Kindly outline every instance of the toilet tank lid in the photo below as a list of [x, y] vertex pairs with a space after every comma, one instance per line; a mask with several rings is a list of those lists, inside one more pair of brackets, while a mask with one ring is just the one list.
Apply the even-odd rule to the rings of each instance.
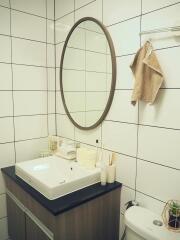
[[147, 240], [179, 240], [180, 238], [180, 233], [169, 231], [164, 225], [163, 223], [163, 226], [158, 226], [153, 224], [153, 220], [158, 220], [162, 221], [162, 217], [145, 208], [137, 206], [134, 206], [130, 208], [125, 212], [125, 225], [139, 235]]

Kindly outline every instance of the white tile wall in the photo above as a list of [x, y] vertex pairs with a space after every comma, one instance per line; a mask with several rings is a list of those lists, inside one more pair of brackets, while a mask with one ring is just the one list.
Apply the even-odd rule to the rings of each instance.
[[153, 0], [151, 1], [147, 0], [143, 0], [142, 5], [142, 12], [145, 13], [161, 8], [166, 7], [179, 2], [180, 1], [174, 0], [159, 0], [157, 1]]
[[105, 25], [110, 25], [124, 20], [127, 19], [137, 16], [141, 14], [141, 1], [139, 0], [135, 0], [130, 2], [126, 0], [118, 1], [120, 0], [114, 0], [108, 1], [110, 0], [104, 0], [104, 21]]
[[0, 0], [0, 5], [3, 6], [9, 7], [9, 0]]
[[13, 63], [20, 64], [33, 65], [42, 66], [46, 66], [46, 45], [45, 43], [35, 42], [28, 40], [19, 39], [15, 38], [12, 38], [12, 45], [13, 49], [12, 54], [12, 59]]
[[[64, 117], [57, 122], [58, 129], [66, 124], [67, 128], [63, 128], [63, 137], [73, 138], [73, 129], [75, 129], [75, 140], [91, 145], [95, 145], [95, 140], [99, 139], [106, 148], [112, 151], [116, 151], [117, 175], [117, 179], [124, 184], [121, 200], [121, 230], [120, 235], [122, 236], [124, 228], [123, 215], [125, 202], [130, 199], [134, 199], [136, 190], [136, 200], [143, 206], [148, 208], [157, 213], [161, 214], [165, 201], [169, 199], [180, 197], [180, 192], [177, 185], [180, 176], [179, 172], [180, 168], [179, 161], [179, 132], [180, 128], [179, 109], [179, 74], [180, 38], [172, 35], [172, 33], [168, 34], [147, 35], [143, 36], [141, 42], [139, 35], [140, 29], [144, 30], [175, 25], [179, 25], [179, 12], [180, 5], [179, 1], [171, 0], [158, 1], [140, 0], [133, 1], [103, 0], [103, 5], [101, 0], [93, 1], [88, 1], [75, 0], [75, 21], [83, 17], [89, 16], [94, 17], [102, 21], [108, 28], [115, 46], [117, 66], [117, 79], [115, 95], [111, 108], [105, 122], [98, 128], [91, 131], [83, 131], [76, 128]], [[129, 67], [133, 60], [135, 53], [148, 37], [152, 37], [154, 47], [160, 63], [164, 73], [165, 79], [155, 104], [151, 106], [142, 103], [138, 106], [133, 107], [130, 102], [134, 79]], [[56, 45], [56, 62], [59, 67], [60, 58], [63, 44]], [[59, 92], [57, 92], [57, 112], [64, 113], [63, 107]], [[71, 18], [71, 25], [74, 20], [72, 16], [72, 6], [68, 9], [68, 4], [62, 8], [66, 9], [65, 14]], [[56, 72], [57, 80], [56, 85], [59, 90], [59, 69]], [[92, 73], [89, 79], [97, 79]], [[134, 185], [137, 179], [137, 189]], [[65, 17], [60, 21], [67, 21]], [[98, 84], [95, 89], [100, 89]], [[56, 0], [56, 3], [60, 3], [60, 0]], [[141, 159], [136, 160], [136, 156]], [[140, 124], [138, 128], [137, 123]]]
[[117, 122], [113, 122], [113, 125], [111, 121], [105, 121], [102, 126], [102, 141], [104, 145], [104, 147], [110, 150], [125, 154], [132, 156], [136, 156], [137, 138], [137, 125], [133, 124], [129, 124]]
[[12, 92], [10, 91], [3, 91], [2, 93], [1, 91], [0, 98], [0, 117], [8, 116], [12, 116], [13, 114], [13, 109], [12, 96]]
[[59, 18], [73, 11], [74, 9], [74, 0], [63, 0], [59, 1], [55, 0], [55, 19]]
[[19, 0], [13, 0], [11, 3], [11, 7], [14, 9], [20, 10], [21, 11], [26, 12], [40, 16], [46, 17], [46, 7], [45, 0], [37, 0], [39, 1], [33, 0], [29, 1]]
[[46, 42], [46, 19], [41, 18], [27, 14], [15, 11], [12, 11], [12, 16], [11, 14], [12, 20], [12, 35], [18, 37]]
[[179, 199], [180, 193], [179, 195], [179, 190], [177, 185], [180, 181], [180, 177], [179, 170], [171, 169], [170, 168], [161, 166], [156, 164], [150, 163], [147, 164], [145, 161], [138, 160], [137, 169], [138, 174], [137, 177], [137, 190], [151, 196], [166, 202], [170, 199]]
[[[24, 141], [16, 142], [16, 152], [17, 162], [19, 162], [34, 159], [40, 156], [40, 151], [43, 151], [47, 149], [47, 138], [42, 138], [40, 139], [35, 139]], [[33, 152], [32, 150], [33, 148]]]
[[0, 7], [0, 34], [4, 34], [9, 35], [10, 33], [10, 10], [8, 8]]
[[[0, 0], [0, 168], [7, 167], [15, 164], [15, 162], [22, 161], [38, 157], [41, 151], [46, 150], [48, 146], [47, 141], [47, 134], [56, 134], [55, 123], [55, 114], [48, 114], [50, 111], [47, 99], [49, 93], [54, 100], [51, 104], [51, 108], [55, 108], [55, 78], [54, 31], [53, 27], [54, 23], [54, 8], [53, 1], [48, 0], [46, 5], [46, 0], [33, 0], [29, 1], [17, 0], [10, 1]], [[8, 240], [6, 205], [5, 200], [5, 188], [1, 170], [0, 173], [0, 240]], [[9, 1], [13, 9], [10, 10]], [[46, 8], [47, 12], [48, 21], [46, 18]], [[46, 41], [51, 44], [46, 45]]]
[[0, 62], [10, 63], [11, 61], [11, 41], [10, 37], [6, 36], [0, 35], [0, 53], [1, 51], [0, 58]]
[[[47, 135], [47, 116], [43, 115], [36, 115], [32, 116], [29, 116], [15, 117], [15, 137], [16, 141], [35, 138], [46, 137]], [[30, 125], [31, 127], [31, 128], [29, 127]]]
[[[17, 65], [13, 65], [13, 86], [14, 90], [46, 90], [47, 88], [47, 81], [46, 68], [42, 67], [27, 66]], [[48, 77], [49, 85], [54, 82], [55, 76]], [[53, 69], [48, 69], [48, 71], [50, 74], [52, 70], [53, 72]], [[48, 89], [52, 90], [54, 89], [49, 88], [49, 86], [48, 85]]]
[[11, 73], [11, 65], [9, 64], [0, 63], [0, 90], [12, 90], [12, 86]]
[[136, 52], [140, 45], [139, 39], [140, 40], [139, 34], [140, 30], [140, 17], [138, 17], [109, 27], [108, 28], [108, 29], [113, 39], [113, 42], [115, 47], [116, 55], [119, 56], [124, 55], [131, 54]]
[[[154, 38], [153, 43], [161, 65], [165, 76], [165, 82], [156, 102], [153, 106], [141, 104], [135, 107], [130, 105], [131, 90], [133, 86], [133, 77], [129, 67], [137, 50], [140, 46], [140, 39], [139, 35], [140, 29], [145, 30], [161, 27], [176, 25], [179, 20], [180, 2], [173, 0], [156, 1], [142, 0], [142, 14], [140, 0], [131, 1], [85, 0], [55, 0], [56, 38], [56, 43], [63, 42], [74, 22], [83, 17], [89, 16], [97, 18], [107, 26], [114, 42], [117, 59], [117, 80], [116, 89], [122, 89], [116, 91], [112, 107], [104, 123], [96, 129], [89, 131], [83, 131], [74, 127], [69, 120], [64, 111], [60, 95], [59, 88], [59, 68], [54, 69], [55, 65], [59, 67], [63, 43], [56, 45], [56, 62], [55, 64], [53, 27], [54, 13], [54, 1], [47, 0], [47, 14], [48, 20], [46, 20], [46, 1], [27, 1], [17, 0], [11, 1], [12, 11], [12, 34], [16, 36], [12, 40], [12, 52], [11, 48], [10, 27], [10, 10], [1, 6], [9, 7], [9, 1], [0, 0], [0, 88], [1, 92], [0, 121], [0, 147], [3, 158], [0, 167], [10, 165], [17, 161], [26, 160], [38, 156], [40, 150], [46, 149], [48, 130], [52, 135], [58, 131], [58, 135], [91, 145], [95, 145], [96, 138], [109, 150], [118, 152], [116, 159], [117, 165], [117, 179], [124, 184], [121, 201], [121, 236], [124, 228], [123, 220], [124, 204], [128, 199], [134, 199], [136, 190], [136, 199], [142, 205], [160, 214], [166, 200], [179, 197], [180, 193], [175, 186], [180, 179], [178, 158], [179, 154], [179, 110], [178, 106], [179, 98], [179, 54], [180, 38], [168, 34], [143, 36], [142, 43], [149, 37]], [[4, 240], [8, 238], [7, 229], [7, 221], [4, 203], [4, 195], [1, 195], [0, 206], [0, 215], [4, 216], [0, 221], [0, 239]], [[4, 193], [4, 185], [0, 172], [0, 194]], [[56, 93], [57, 130], [55, 126], [55, 116], [54, 112], [55, 98]], [[15, 129], [15, 139], [16, 157], [14, 149], [14, 127]], [[25, 116], [5, 117], [10, 114], [12, 116], [16, 114]], [[3, 102], [8, 103], [8, 108], [4, 108]], [[46, 90], [50, 90], [47, 101], [47, 94]], [[34, 116], [26, 116], [30, 114], [39, 114]], [[137, 179], [137, 190], [134, 184]], [[11, 106], [14, 100], [14, 110]], [[11, 56], [13, 64], [11, 69]], [[140, 123], [139, 129], [136, 123]], [[139, 159], [136, 162], [136, 155]], [[27, 20], [22, 22], [22, 18]], [[46, 45], [46, 41], [51, 44]]]

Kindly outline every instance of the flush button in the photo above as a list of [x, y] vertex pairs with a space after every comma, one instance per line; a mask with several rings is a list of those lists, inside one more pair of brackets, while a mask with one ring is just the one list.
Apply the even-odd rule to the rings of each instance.
[[153, 223], [154, 225], [158, 226], [162, 226], [163, 225], [162, 221], [158, 220], [154, 220]]

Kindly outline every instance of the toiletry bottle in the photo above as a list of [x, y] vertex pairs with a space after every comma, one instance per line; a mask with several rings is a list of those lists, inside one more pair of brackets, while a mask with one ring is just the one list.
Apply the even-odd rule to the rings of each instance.
[[107, 181], [107, 174], [106, 167], [104, 164], [101, 168], [101, 185], [104, 186], [106, 185]]

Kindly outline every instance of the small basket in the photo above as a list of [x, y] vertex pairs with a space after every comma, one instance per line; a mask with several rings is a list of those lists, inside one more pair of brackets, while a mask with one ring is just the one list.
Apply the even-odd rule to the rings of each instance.
[[180, 201], [178, 200], [169, 200], [166, 204], [163, 210], [162, 214], [162, 218], [164, 223], [167, 228], [168, 229], [172, 231], [179, 232], [180, 232]]

